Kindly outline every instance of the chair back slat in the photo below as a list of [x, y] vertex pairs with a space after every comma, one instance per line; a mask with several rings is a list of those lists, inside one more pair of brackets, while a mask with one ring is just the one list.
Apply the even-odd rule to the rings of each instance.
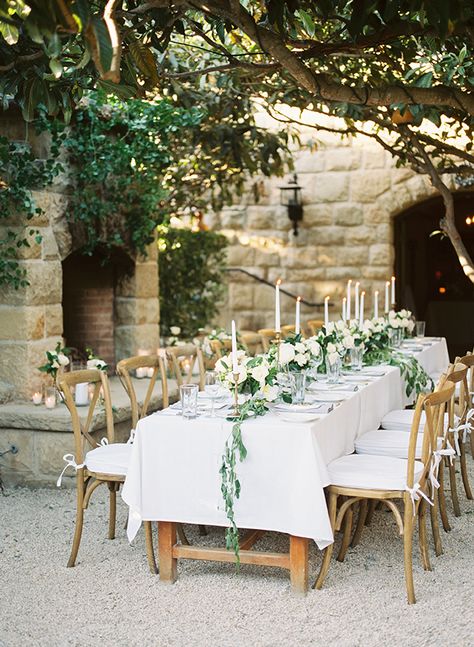
[[[172, 371], [177, 382], [178, 388], [184, 384], [189, 384], [193, 382], [193, 371], [196, 361], [199, 369], [199, 386], [200, 390], [204, 390], [205, 380], [205, 369], [202, 351], [199, 347], [193, 344], [186, 344], [179, 346], [167, 347], [165, 350], [167, 359], [171, 364]], [[187, 363], [183, 374], [183, 363]]]
[[[102, 395], [104, 409], [107, 438], [109, 443], [114, 443], [114, 425], [109, 383], [106, 373], [97, 369], [90, 369], [86, 370], [72, 371], [61, 375], [58, 381], [58, 387], [71, 416], [72, 426], [75, 442], [75, 455], [77, 463], [82, 463], [87, 443], [92, 448], [97, 447], [97, 442], [91, 435], [90, 430], [94, 417], [94, 413]], [[92, 396], [89, 405], [86, 420], [82, 424], [71, 388], [81, 383], [88, 383], [94, 385]]]
[[[135, 429], [139, 420], [147, 415], [154, 389], [159, 375], [162, 388], [162, 400], [164, 409], [169, 406], [169, 396], [165, 362], [161, 355], [147, 355], [145, 356], [136, 356], [124, 359], [117, 364], [116, 371], [127, 394], [130, 400], [132, 419], [132, 428]], [[140, 368], [153, 368], [153, 372], [150, 378], [147, 390], [141, 406], [139, 406], [135, 387], [133, 382], [131, 373]]]
[[264, 350], [262, 342], [262, 337], [256, 332], [248, 331], [240, 334], [240, 339], [242, 344], [246, 350], [247, 354], [251, 356], [254, 356], [260, 353]]

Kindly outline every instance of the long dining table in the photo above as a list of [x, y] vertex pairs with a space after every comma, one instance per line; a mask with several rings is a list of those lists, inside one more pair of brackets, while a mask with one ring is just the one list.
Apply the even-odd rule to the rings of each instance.
[[[378, 428], [384, 415], [390, 411], [404, 407], [404, 385], [397, 367], [385, 365], [363, 370], [355, 381], [349, 379], [333, 391], [324, 385], [314, 387], [321, 413], [308, 422], [292, 421], [291, 415], [271, 410], [263, 416], [242, 422], [242, 438], [248, 453], [244, 461], [236, 463], [241, 489], [240, 497], [233, 505], [237, 527], [247, 530], [241, 541], [240, 562], [277, 566], [289, 569], [292, 589], [305, 592], [308, 584], [308, 544], [312, 539], [321, 550], [334, 541], [323, 489], [329, 484], [327, 465], [337, 458], [354, 452], [354, 441], [362, 434]], [[169, 582], [176, 581], [178, 559], [194, 559], [231, 562], [236, 560], [234, 553], [223, 548], [207, 548], [178, 544], [176, 537], [176, 523], [184, 523], [224, 527], [228, 525], [221, 493], [220, 470], [225, 443], [232, 431], [232, 424], [221, 411], [213, 418], [206, 409], [196, 419], [184, 420], [178, 408], [172, 406], [141, 419], [136, 430], [129, 468], [121, 496], [129, 507], [128, 538], [132, 541], [144, 520], [158, 522], [158, 539], [160, 579]], [[289, 534], [289, 553], [270, 553], [253, 550], [253, 546], [264, 530]], [[413, 351], [429, 363], [432, 370], [445, 370], [448, 361], [445, 340], [427, 342], [421, 350]], [[321, 404], [325, 394], [332, 403]]]

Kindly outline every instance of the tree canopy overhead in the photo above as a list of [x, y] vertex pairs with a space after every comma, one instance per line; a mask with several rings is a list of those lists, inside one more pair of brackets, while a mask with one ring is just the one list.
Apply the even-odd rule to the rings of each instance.
[[[368, 134], [418, 172], [427, 174], [443, 196], [447, 215], [440, 225], [453, 243], [467, 275], [474, 281], [473, 263], [455, 228], [453, 199], [445, 176], [450, 174], [469, 184], [473, 175], [474, 95], [474, 5], [472, 0], [260, 0], [110, 0], [106, 2], [87, 0], [3, 0], [0, 4], [0, 90], [5, 106], [13, 98], [19, 103], [27, 120], [32, 118], [37, 104], [44, 103], [51, 114], [64, 113], [67, 117], [85, 88], [97, 85], [125, 96], [145, 96], [192, 87], [207, 82], [222, 87], [237, 100], [244, 95], [261, 98], [277, 118], [279, 103], [345, 118], [347, 127], [337, 130], [343, 134]], [[427, 119], [436, 127], [428, 133], [423, 126]]]

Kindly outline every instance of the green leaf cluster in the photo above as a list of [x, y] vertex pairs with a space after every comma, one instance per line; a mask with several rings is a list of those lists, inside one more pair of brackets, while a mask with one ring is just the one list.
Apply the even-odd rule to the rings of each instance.
[[199, 330], [207, 325], [217, 313], [224, 293], [224, 272], [226, 265], [226, 250], [228, 243], [224, 236], [215, 232], [173, 228], [163, 225], [158, 228], [159, 269], [160, 285], [160, 322], [162, 335], [170, 335], [170, 327], [179, 326], [183, 337], [193, 337]]

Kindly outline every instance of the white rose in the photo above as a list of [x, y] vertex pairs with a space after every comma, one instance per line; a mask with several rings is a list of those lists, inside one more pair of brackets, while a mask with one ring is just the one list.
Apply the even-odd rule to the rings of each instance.
[[410, 319], [408, 323], [408, 331], [411, 332], [412, 332], [415, 326], [415, 323]]
[[172, 335], [177, 336], [181, 333], [181, 328], [178, 326], [173, 326], [169, 328]]
[[69, 363], [69, 358], [64, 354], [63, 353], [59, 353], [57, 357], [57, 360], [61, 366], [67, 366]]
[[338, 352], [337, 351], [336, 345], [331, 342], [327, 344], [327, 353], [329, 354]]
[[293, 345], [288, 343], [281, 343], [279, 351], [279, 358], [280, 364], [285, 365], [294, 360], [295, 356], [295, 349]]
[[325, 326], [326, 334], [329, 335], [333, 333], [335, 329], [335, 325], [334, 322], [328, 322], [327, 326]]
[[230, 356], [226, 356], [221, 358], [216, 361], [214, 369], [217, 373], [222, 374], [228, 372], [230, 369]]
[[53, 360], [51, 364], [52, 368], [56, 368], [55, 369], [59, 368], [60, 365], [59, 364], [57, 360], [55, 360], [57, 359]]
[[267, 384], [263, 387], [262, 392], [262, 393], [264, 397], [267, 401], [272, 401], [276, 400], [279, 394], [279, 390], [278, 386], [274, 385], [272, 386]]
[[401, 324], [402, 327], [407, 328], [409, 323], [409, 320], [407, 318], [403, 318]]
[[87, 369], [91, 370], [92, 369], [96, 368], [98, 365], [98, 360], [94, 358], [92, 359], [87, 360]]
[[249, 369], [250, 376], [260, 383], [264, 383], [265, 379], [268, 375], [269, 371], [268, 367], [263, 363]]
[[307, 340], [307, 346], [311, 354], [316, 357], [320, 355], [321, 352], [321, 348], [319, 343], [315, 340], [311, 338]]
[[297, 342], [295, 345], [295, 351], [298, 353], [304, 353], [306, 352], [306, 348], [305, 344], [301, 342]]
[[343, 338], [343, 344], [346, 349], [350, 349], [354, 347], [354, 338], [348, 335]]
[[307, 362], [307, 358], [306, 354], [299, 353], [295, 355], [295, 360], [297, 364], [301, 367], [305, 366]]
[[344, 321], [340, 320], [341, 321], [336, 322], [335, 326], [337, 330], [342, 331], [346, 329], [346, 324]]

